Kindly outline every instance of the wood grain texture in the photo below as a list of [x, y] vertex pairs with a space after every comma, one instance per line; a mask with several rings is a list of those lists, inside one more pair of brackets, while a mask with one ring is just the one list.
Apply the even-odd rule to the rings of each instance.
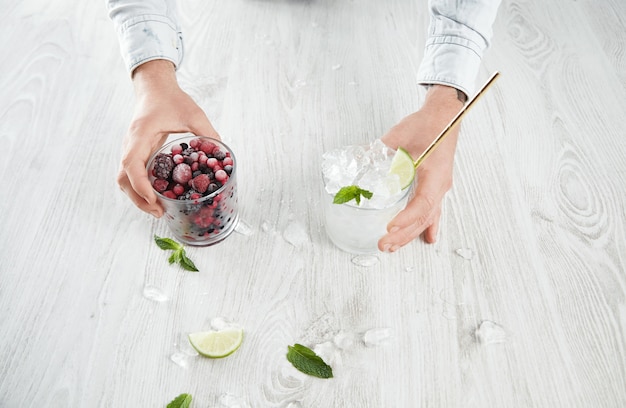
[[[0, 29], [5, 57], [0, 62], [0, 139], [5, 153], [0, 167], [0, 407], [161, 407], [183, 391], [193, 394], [195, 407], [220, 407], [225, 394], [257, 407], [621, 407], [626, 405], [626, 145], [622, 123], [626, 107], [626, 2], [503, 0], [494, 29], [494, 42], [484, 59], [478, 83], [498, 69], [503, 76], [464, 120], [456, 158], [454, 187], [445, 198], [439, 241], [431, 246], [417, 241], [370, 267], [356, 265], [352, 256], [335, 249], [325, 235], [320, 210], [319, 157], [326, 149], [373, 139], [420, 106], [424, 93], [415, 83], [428, 21], [426, 0], [368, 0], [318, 1], [274, 0], [185, 1], [179, 5], [187, 53], [178, 74], [181, 84], [200, 105], [238, 157], [241, 216], [253, 233], [236, 233], [215, 247], [187, 249], [202, 272], [189, 273], [167, 265], [167, 255], [152, 243], [153, 234], [167, 236], [166, 225], [136, 210], [115, 185], [122, 139], [133, 111], [132, 89], [103, 3], [27, 0], [0, 7]], [[226, 316], [246, 328], [242, 348], [227, 359], [213, 361], [187, 355], [186, 333], [206, 328], [214, 316]], [[341, 338], [332, 363], [336, 378], [323, 381], [300, 374], [285, 359], [288, 344], [328, 347]], [[375, 328], [389, 330], [392, 336], [376, 348], [363, 345], [362, 334]], [[302, 244], [290, 244], [288, 230], [300, 226], [308, 237]], [[168, 299], [159, 303], [144, 296], [144, 288], [158, 288]], [[506, 337], [486, 338], [493, 321]]]

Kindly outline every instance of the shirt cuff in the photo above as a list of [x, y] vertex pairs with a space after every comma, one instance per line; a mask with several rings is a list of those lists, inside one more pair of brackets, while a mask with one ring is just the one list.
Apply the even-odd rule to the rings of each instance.
[[183, 55], [182, 33], [177, 30], [175, 25], [171, 20], [166, 17], [158, 15], [141, 15], [124, 22], [119, 31], [120, 46], [125, 65], [131, 74], [136, 67], [144, 63], [152, 60], [161, 59], [169, 60], [177, 67], [182, 63]]
[[474, 92], [476, 78], [480, 67], [482, 55], [478, 53], [471, 45], [468, 40], [451, 37], [440, 37], [434, 39], [426, 45], [424, 57], [418, 71], [418, 83], [423, 84], [438, 84], [450, 86], [460, 90], [466, 94], [468, 98], [472, 96]]

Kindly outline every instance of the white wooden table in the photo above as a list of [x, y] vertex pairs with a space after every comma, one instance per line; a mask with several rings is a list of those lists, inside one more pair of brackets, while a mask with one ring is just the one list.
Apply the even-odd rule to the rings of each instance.
[[[352, 256], [334, 248], [324, 234], [319, 205], [319, 156], [329, 148], [371, 140], [420, 106], [425, 91], [415, 84], [427, 23], [426, 0], [214, 1], [201, 0], [180, 2], [187, 51], [179, 76], [182, 85], [204, 109], [223, 138], [238, 154], [241, 216], [250, 233], [236, 233], [217, 246], [186, 250], [201, 271], [193, 274], [171, 266], [151, 237], [169, 234], [164, 223], [138, 211], [115, 185], [121, 146], [133, 109], [133, 93], [103, 2], [25, 0], [0, 6], [0, 141], [4, 153], [0, 162], [0, 407], [163, 407], [180, 392], [192, 393], [195, 407], [218, 407], [237, 397], [251, 407], [620, 407], [626, 406], [626, 137], [626, 4], [623, 0], [541, 2], [504, 0], [494, 30], [494, 44], [485, 57], [477, 84], [499, 69], [503, 77], [465, 118], [457, 153], [454, 187], [446, 197], [439, 241], [431, 246], [417, 240], [393, 255], [381, 255], [373, 266], [359, 266]], [[206, 328], [219, 315], [243, 325], [246, 339], [237, 353], [221, 361], [190, 356], [185, 334]], [[298, 373], [285, 359], [287, 346], [296, 342], [330, 351], [335, 378], [324, 381]], [[365, 347], [361, 335], [372, 328], [390, 335], [382, 344]], [[144, 289], [158, 289], [168, 300], [158, 302], [144, 295]], [[293, 240], [290, 228], [302, 228], [305, 239]], [[333, 338], [345, 348], [331, 348]]]

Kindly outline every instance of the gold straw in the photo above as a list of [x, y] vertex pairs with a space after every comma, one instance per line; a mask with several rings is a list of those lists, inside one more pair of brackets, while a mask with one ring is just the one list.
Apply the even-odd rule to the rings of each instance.
[[483, 95], [488, 88], [493, 84], [499, 75], [497, 70], [480, 89], [469, 102], [465, 104], [459, 112], [446, 127], [433, 141], [413, 164], [416, 169], [443, 140], [452, 129], [458, 124], [460, 120], [479, 97]]

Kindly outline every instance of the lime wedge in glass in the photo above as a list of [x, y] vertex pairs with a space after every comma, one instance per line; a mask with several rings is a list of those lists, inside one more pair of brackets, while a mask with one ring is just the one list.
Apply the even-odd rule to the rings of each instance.
[[415, 169], [413, 160], [410, 154], [403, 147], [398, 147], [398, 148], [394, 156], [390, 167], [389, 174], [394, 174], [398, 176], [403, 190], [411, 185], [414, 179], [415, 175]]
[[235, 352], [241, 346], [243, 339], [243, 330], [239, 328], [227, 328], [217, 331], [208, 331], [192, 333], [188, 335], [189, 341], [193, 347], [200, 355], [211, 358], [223, 358]]

